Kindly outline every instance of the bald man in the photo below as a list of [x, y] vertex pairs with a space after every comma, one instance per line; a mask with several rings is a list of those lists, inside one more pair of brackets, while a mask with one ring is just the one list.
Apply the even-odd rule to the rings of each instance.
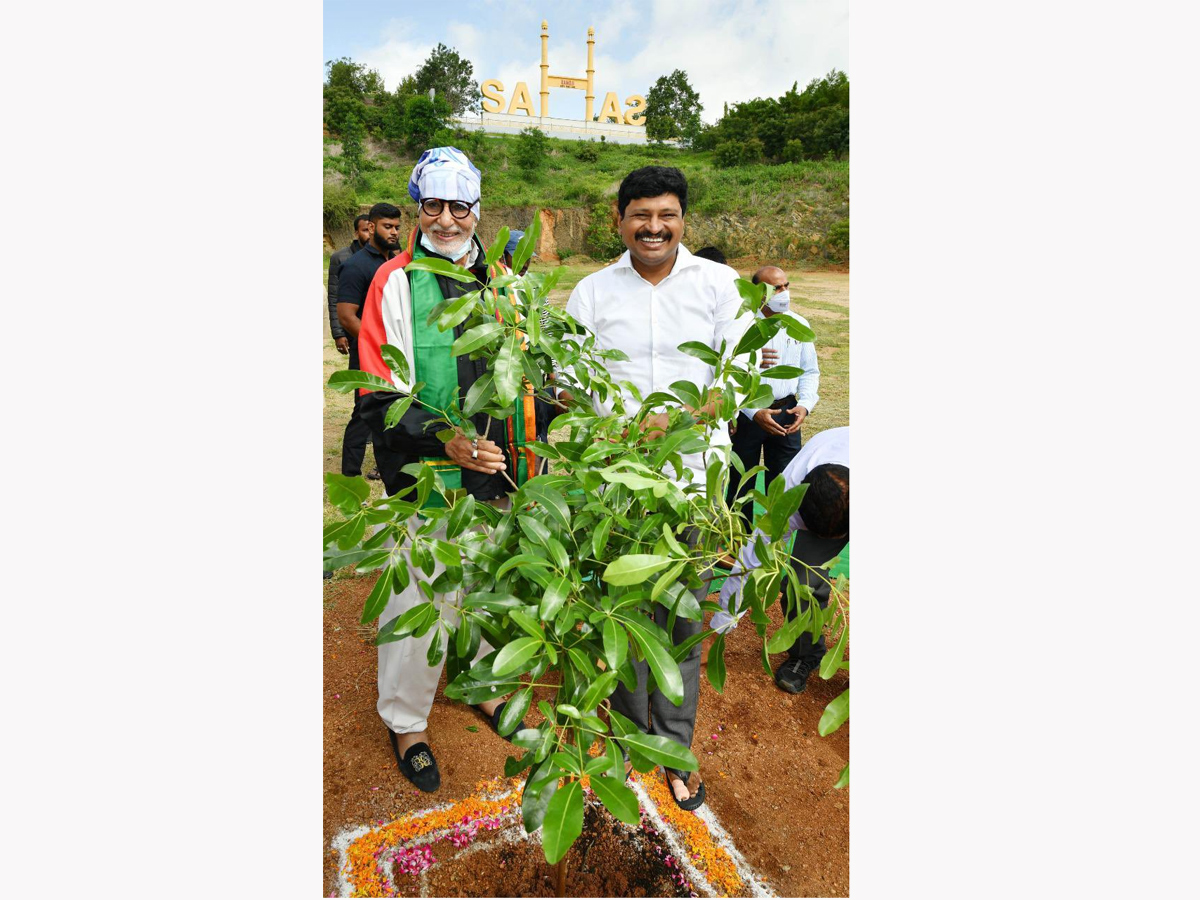
[[[768, 489], [774, 478], [781, 474], [801, 448], [801, 425], [818, 401], [819, 371], [814, 343], [797, 341], [780, 328], [762, 350], [763, 381], [773, 387], [775, 400], [768, 408], [742, 408], [730, 428], [733, 449], [746, 469], [758, 465], [761, 459], [766, 468], [764, 490]], [[809, 328], [809, 322], [790, 310], [789, 282], [787, 274], [776, 266], [764, 266], [755, 272], [751, 281], [756, 284], [768, 283], [775, 288], [758, 314], [766, 319], [777, 315], [790, 316]], [[795, 366], [804, 371], [795, 378], [774, 379], [769, 377], [769, 369], [776, 365]], [[752, 488], [752, 479], [739, 492], [735, 472], [728, 487], [727, 499], [729, 504]], [[748, 510], [743, 510], [743, 517], [750, 526]]]

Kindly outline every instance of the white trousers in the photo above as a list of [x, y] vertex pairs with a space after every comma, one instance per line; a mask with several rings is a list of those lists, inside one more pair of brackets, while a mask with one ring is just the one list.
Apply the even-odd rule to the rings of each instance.
[[[408, 637], [378, 646], [378, 695], [377, 710], [387, 726], [397, 734], [425, 731], [445, 659], [444, 653], [437, 666], [429, 666], [427, 659], [428, 650], [435, 639], [441, 641], [445, 649], [447, 633], [436, 626], [420, 638]], [[380, 626], [427, 599], [418, 587], [415, 573], [405, 590], [398, 594], [393, 592], [379, 620]], [[448, 594], [435, 594], [433, 602], [439, 607], [447, 624], [457, 627], [459, 615], [448, 602], [453, 596]], [[482, 638], [473, 665], [494, 649]], [[420, 571], [411, 563], [411, 547], [407, 544], [401, 552], [409, 563], [411, 573]], [[435, 572], [426, 579], [432, 582], [445, 568], [435, 557]], [[446, 540], [445, 527], [433, 532], [432, 538]], [[420, 521], [415, 517], [409, 521], [410, 533], [418, 527]], [[386, 546], [395, 546], [390, 538]]]

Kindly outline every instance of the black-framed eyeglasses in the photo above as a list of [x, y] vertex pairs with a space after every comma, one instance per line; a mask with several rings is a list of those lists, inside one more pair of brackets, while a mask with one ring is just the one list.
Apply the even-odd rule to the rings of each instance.
[[435, 217], [440, 216], [447, 202], [453, 219], [464, 219], [472, 212], [472, 205], [461, 201], [445, 201], [434, 198], [428, 198], [420, 201], [420, 209], [428, 216]]

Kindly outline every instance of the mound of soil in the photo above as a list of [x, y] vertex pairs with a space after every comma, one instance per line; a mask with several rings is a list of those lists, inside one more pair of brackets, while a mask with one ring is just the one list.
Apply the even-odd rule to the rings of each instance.
[[[690, 892], [677, 884], [663, 862], [667, 850], [655, 832], [625, 826], [590, 803], [585, 810], [583, 834], [567, 854], [567, 879], [565, 897], [688, 897]], [[556, 897], [556, 866], [546, 863], [541, 845], [537, 840], [515, 840], [472, 852], [463, 852], [426, 872], [427, 895], [443, 897]], [[395, 883], [401, 885], [413, 877], [396, 874]]]

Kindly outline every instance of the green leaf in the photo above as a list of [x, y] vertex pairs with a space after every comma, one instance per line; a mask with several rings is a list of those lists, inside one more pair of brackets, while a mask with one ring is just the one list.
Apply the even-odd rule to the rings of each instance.
[[385, 429], [389, 429], [396, 426], [414, 401], [414, 397], [410, 395], [399, 398], [390, 404], [385, 415], [384, 422]]
[[615, 688], [617, 680], [616, 672], [610, 669], [599, 676], [589, 687], [580, 701], [579, 708], [585, 712], [590, 712], [596, 708], [599, 703], [610, 695]]
[[565, 577], [559, 577], [550, 582], [546, 588], [539, 605], [539, 614], [543, 621], [550, 622], [557, 614], [563, 605], [571, 589], [571, 582]]
[[529, 566], [543, 568], [549, 568], [551, 564], [546, 560], [540, 557], [529, 554], [520, 554], [511, 557], [502, 564], [498, 570], [495, 577], [498, 579], [506, 573], [520, 566]]
[[779, 380], [797, 378], [805, 372], [800, 367], [781, 365], [775, 365], [764, 371], [764, 376]]
[[660, 641], [657, 635], [640, 623], [623, 617], [619, 619], [627, 628], [631, 636], [642, 652], [655, 678], [659, 690], [677, 707], [683, 703], [684, 689], [681, 674], [678, 665]]
[[673, 566], [659, 577], [652, 590], [650, 600], [657, 601], [663, 592], [674, 583], [677, 578], [688, 565], [690, 561], [685, 559], [679, 561]]
[[496, 321], [488, 321], [466, 331], [456, 339], [451, 347], [451, 356], [457, 356], [472, 352], [488, 343], [498, 335], [506, 331], [503, 323]]
[[553, 559], [554, 564], [557, 570], [561, 572], [567, 572], [570, 568], [570, 563], [566, 549], [560, 541], [551, 536], [546, 543], [546, 548]]
[[543, 522], [531, 515], [525, 514], [518, 516], [517, 520], [520, 528], [535, 544], [544, 545], [550, 540], [550, 532]]
[[849, 715], [849, 687], [827, 704], [818, 724], [818, 732], [822, 737], [827, 736], [838, 729], [847, 719]]
[[708, 345], [698, 341], [689, 341], [682, 344], [678, 345], [678, 349], [689, 355], [699, 359], [712, 366], [717, 366], [720, 362], [720, 355]]
[[815, 341], [815, 332], [810, 328], [790, 316], [785, 316], [783, 319], [783, 327], [794, 340], [804, 343], [810, 343]]
[[392, 585], [391, 566], [382, 570], [370, 594], [365, 602], [361, 620], [361, 624], [367, 624], [376, 619], [386, 607], [392, 593], [391, 589]]
[[494, 383], [497, 396], [501, 402], [506, 404], [514, 402], [520, 389], [522, 380], [522, 371], [518, 354], [520, 353], [516, 332], [510, 334], [496, 358], [493, 365]]
[[821, 662], [819, 674], [822, 679], [827, 680], [833, 676], [841, 664], [848, 637], [848, 623], [843, 627], [838, 640], [832, 650], [826, 653]]
[[785, 650], [792, 646], [796, 640], [805, 623], [806, 617], [798, 615], [790, 619], [773, 634], [766, 644], [767, 653], [777, 653]]
[[570, 531], [570, 513], [568, 505], [560, 493], [548, 486], [546, 482], [538, 480], [549, 476], [540, 476], [527, 482], [522, 486], [521, 493], [523, 500], [517, 502], [535, 502], [546, 509], [548, 515], [565, 531]]
[[651, 762], [683, 771], [697, 771], [698, 763], [692, 752], [681, 744], [662, 736], [647, 734], [636, 730], [625, 734], [621, 739], [626, 744]]
[[466, 319], [475, 311], [474, 306], [478, 303], [479, 291], [474, 291], [462, 295], [454, 300], [439, 317], [437, 323], [438, 330], [447, 331], [452, 329]]
[[606, 546], [610, 531], [613, 523], [611, 519], [605, 518], [598, 525], [592, 536], [592, 546], [595, 558], [600, 560]]
[[700, 391], [693, 383], [681, 380], [670, 384], [670, 389], [681, 401], [694, 410], [703, 406], [703, 400], [701, 396]]
[[497, 726], [498, 733], [502, 736], [506, 736], [514, 731], [529, 708], [532, 697], [532, 686], [516, 693], [506, 702]]
[[437, 618], [437, 611], [431, 602], [426, 601], [418, 604], [391, 620], [380, 628], [375, 643], [378, 645], [400, 639], [412, 633], [418, 628], [424, 625], [427, 620]]
[[330, 503], [347, 515], [354, 513], [370, 498], [370, 487], [362, 476], [346, 476], [336, 473], [326, 473], [324, 477], [327, 488]]
[[480, 608], [495, 612], [503, 613], [515, 609], [521, 609], [524, 605], [523, 601], [514, 595], [505, 593], [483, 592], [472, 592], [463, 598], [463, 608]]
[[849, 763], [841, 771], [838, 779], [834, 785], [834, 789], [841, 789], [847, 787], [849, 784]]
[[465, 730], [472, 733], [477, 733], [479, 729], [478, 730], [478, 726], [472, 725], [465, 727]]
[[610, 671], [614, 672], [622, 666], [625, 661], [628, 650], [628, 638], [625, 631], [619, 623], [613, 618], [605, 618], [602, 627], [602, 633], [605, 659]]
[[669, 556], [650, 554], [630, 554], [619, 557], [607, 566], [602, 577], [605, 582], [618, 586], [628, 586], [642, 583], [653, 574], [672, 564], [674, 560]]
[[583, 791], [580, 781], [570, 781], [561, 790], [557, 791], [549, 803], [542, 826], [543, 831], [542, 840], [544, 855], [548, 863], [553, 864], [563, 858], [571, 846], [582, 832], [583, 822]]
[[513, 271], [520, 272], [526, 262], [530, 259], [536, 248], [541, 229], [540, 215], [535, 213], [532, 218], [530, 226], [518, 242], [512, 257]]
[[508, 226], [501, 226], [493, 242], [486, 251], [485, 260], [485, 265], [488, 269], [502, 257], [504, 249], [510, 237], [510, 231]]
[[529, 635], [541, 641], [545, 639], [544, 631], [540, 623], [531, 616], [519, 610], [513, 609], [508, 614], [510, 619]]
[[386, 342], [380, 348], [381, 354], [391, 370], [396, 374], [403, 383], [408, 384], [411, 380], [411, 372], [409, 364], [403, 352], [397, 347]]
[[492, 666], [494, 675], [501, 676], [522, 670], [520, 669], [543, 645], [541, 640], [531, 637], [523, 637], [510, 642], [500, 650]]
[[365, 388], [370, 391], [380, 391], [397, 392], [397, 388], [390, 382], [378, 376], [359, 370], [343, 370], [332, 373], [327, 383], [329, 387], [345, 394], [360, 388]]
[[629, 472], [600, 470], [601, 477], [608, 482], [621, 484], [636, 490], [651, 488], [659, 484], [659, 479], [649, 477]]
[[764, 329], [762, 320], [752, 323], [738, 342], [733, 352], [733, 356], [741, 356], [762, 348], [770, 340], [771, 334]]
[[724, 658], [724, 642], [725, 636], [719, 633], [710, 646], [707, 665], [707, 676], [713, 687], [718, 693], [722, 693], [726, 678], [726, 668]]
[[594, 775], [590, 781], [591, 788], [601, 802], [615, 817], [629, 825], [637, 825], [639, 821], [639, 806], [635, 793], [621, 781], [601, 775]]
[[475, 282], [475, 277], [467, 269], [445, 260], [435, 257], [423, 257], [412, 260], [405, 268], [405, 272], [425, 271], [444, 276], [459, 282], [466, 283]]
[[523, 822], [527, 833], [531, 833], [543, 824], [549, 804], [557, 792], [562, 772], [551, 763], [547, 762], [535, 773], [531, 771], [522, 795], [522, 812]]
[[468, 493], [464, 498], [458, 501], [453, 507], [447, 522], [447, 538], [455, 538], [470, 525], [473, 517], [475, 506], [475, 498]]

